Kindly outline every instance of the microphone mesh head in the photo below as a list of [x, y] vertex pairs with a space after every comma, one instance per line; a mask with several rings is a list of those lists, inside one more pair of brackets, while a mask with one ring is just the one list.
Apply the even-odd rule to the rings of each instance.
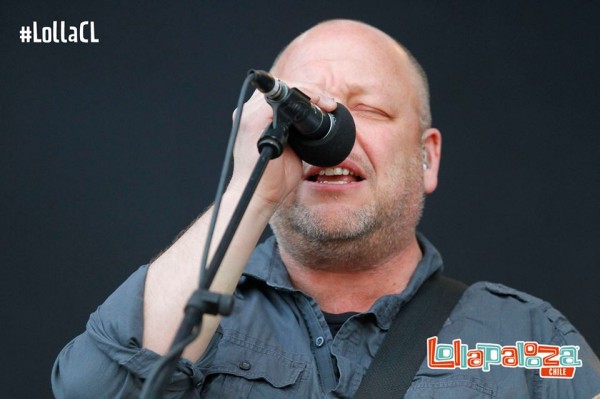
[[327, 135], [320, 139], [316, 140], [311, 140], [304, 138], [292, 125], [290, 128], [288, 142], [300, 158], [309, 164], [322, 167], [330, 167], [338, 164], [345, 160], [352, 150], [355, 140], [356, 132], [354, 120], [348, 109], [343, 105], [338, 103], [336, 110], [331, 113], [335, 117], [335, 122]]

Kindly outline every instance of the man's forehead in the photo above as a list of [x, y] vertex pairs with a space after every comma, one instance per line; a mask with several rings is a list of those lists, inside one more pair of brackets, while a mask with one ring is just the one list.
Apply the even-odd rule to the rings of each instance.
[[[320, 24], [300, 35], [280, 54], [272, 68], [273, 74], [284, 80], [312, 83], [316, 84], [328, 90], [341, 90], [348, 95], [378, 93], [378, 98], [389, 97], [387, 101], [402, 103], [406, 101], [414, 104], [425, 119], [429, 120], [427, 85], [416, 62], [405, 48], [387, 34], [366, 24], [354, 21], [338, 20]], [[427, 120], [422, 126], [431, 124]]]

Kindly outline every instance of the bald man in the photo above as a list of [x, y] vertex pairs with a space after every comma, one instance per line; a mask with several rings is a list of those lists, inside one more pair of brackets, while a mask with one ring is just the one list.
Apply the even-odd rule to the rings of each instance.
[[[185, 351], [165, 397], [190, 398], [352, 398], [398, 311], [417, 293], [422, 283], [442, 268], [441, 257], [431, 243], [416, 231], [426, 195], [435, 191], [441, 155], [441, 133], [431, 126], [427, 80], [419, 64], [405, 48], [381, 31], [358, 21], [336, 20], [317, 25], [294, 40], [278, 57], [271, 72], [290, 86], [299, 88], [324, 111], [334, 111], [337, 101], [349, 107], [357, 127], [356, 143], [346, 160], [332, 168], [320, 168], [302, 162], [289, 148], [269, 165], [211, 288], [218, 292], [235, 292], [234, 314], [223, 319], [205, 315], [202, 334]], [[53, 386], [56, 397], [135, 397], [157, 358], [167, 351], [182, 318], [182, 310], [198, 284], [200, 258], [212, 210], [208, 211], [157, 259], [131, 276], [91, 317], [86, 331], [62, 350], [53, 371]], [[586, 342], [560, 313], [543, 301], [499, 284], [479, 283], [468, 288], [438, 335], [439, 342], [450, 343], [456, 339], [473, 346], [478, 342], [512, 346], [518, 341], [535, 341], [543, 345], [579, 346], [578, 359], [584, 362], [573, 379], [542, 379], [537, 370], [496, 366], [492, 370], [436, 369], [423, 362], [406, 397], [482, 398], [589, 397], [600, 392], [600, 364]], [[258, 92], [245, 105], [236, 149], [233, 175], [223, 200], [216, 236], [220, 238], [257, 158], [256, 142], [273, 117], [272, 109]], [[275, 236], [255, 248], [266, 224], [270, 223]]]

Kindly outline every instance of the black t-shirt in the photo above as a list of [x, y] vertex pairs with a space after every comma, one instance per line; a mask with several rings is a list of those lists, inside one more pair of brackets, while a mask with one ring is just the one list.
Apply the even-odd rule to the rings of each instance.
[[348, 312], [336, 314], [324, 312], [323, 313], [326, 321], [333, 337], [335, 337], [341, 327], [347, 319], [358, 313], [356, 312]]

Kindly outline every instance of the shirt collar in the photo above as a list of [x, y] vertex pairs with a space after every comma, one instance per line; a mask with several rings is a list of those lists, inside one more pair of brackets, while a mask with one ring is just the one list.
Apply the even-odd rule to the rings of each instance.
[[273, 235], [255, 248], [247, 264], [242, 277], [250, 277], [264, 282], [271, 287], [290, 290], [295, 290], [291, 283], [287, 270], [280, 256], [275, 237]]
[[[374, 315], [380, 328], [387, 330], [402, 305], [410, 300], [416, 293], [425, 280], [435, 273], [443, 269], [443, 260], [436, 248], [421, 234], [417, 232], [417, 239], [423, 254], [423, 256], [404, 290], [400, 294], [387, 295], [380, 298], [374, 303], [370, 310], [364, 313]], [[286, 268], [281, 259], [275, 238], [271, 236], [254, 250], [245, 269], [240, 283], [243, 284], [245, 279], [249, 277], [262, 281], [274, 288], [292, 291], [297, 291], [292, 285]]]

